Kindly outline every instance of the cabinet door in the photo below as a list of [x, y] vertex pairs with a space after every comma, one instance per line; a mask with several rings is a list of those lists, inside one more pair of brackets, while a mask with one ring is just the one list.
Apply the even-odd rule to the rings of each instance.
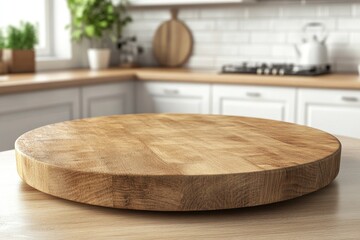
[[346, 136], [360, 138], [360, 91], [340, 90], [326, 90], [304, 89], [300, 89], [298, 95], [298, 123], [302, 124], [323, 130], [333, 134], [343, 135]]
[[152, 82], [137, 82], [137, 112], [140, 113], [197, 113], [206, 114], [210, 113], [210, 104], [209, 100], [210, 96], [210, 85], [206, 84], [173, 83]]
[[296, 90], [292, 88], [268, 87], [245, 86], [237, 85], [217, 85], [219, 84], [213, 86], [213, 113], [215, 114], [234, 115], [269, 119], [292, 122], [295, 122], [295, 112]]
[[126, 114], [133, 113], [134, 109], [134, 91], [133, 82], [123, 82], [119, 83], [113, 83], [97, 85], [90, 86], [86, 86], [82, 88], [82, 116], [86, 118], [91, 117], [104, 116], [109, 115]]
[[28, 131], [38, 127], [57, 122], [79, 118], [79, 88], [72, 88], [70, 89], [50, 90], [27, 93], [11, 94], [0, 96], [0, 151], [6, 150], [14, 148], [14, 142], [19, 136]]

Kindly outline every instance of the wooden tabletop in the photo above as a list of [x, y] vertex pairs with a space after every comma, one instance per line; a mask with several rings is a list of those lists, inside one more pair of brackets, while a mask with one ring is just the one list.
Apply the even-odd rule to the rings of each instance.
[[0, 94], [5, 94], [47, 89], [77, 86], [129, 80], [152, 81], [158, 81], [200, 83], [240, 84], [253, 85], [293, 87], [316, 88], [345, 89], [360, 89], [360, 77], [356, 74], [333, 74], [313, 77], [295, 76], [263, 76], [247, 74], [222, 74], [217, 71], [197, 70], [183, 69], [177, 68], [173, 69], [169, 68], [150, 68], [128, 69], [120, 69], [114, 68], [98, 71], [92, 71], [87, 69], [69, 70], [57, 72], [44, 72], [32, 74], [20, 74], [4, 75], [0, 76]]
[[317, 192], [289, 201], [264, 206], [221, 211], [201, 212], [154, 212], [123, 210], [91, 206], [60, 199], [37, 191], [21, 181], [16, 172], [15, 155], [14, 151], [0, 152], [0, 187], [1, 191], [0, 206], [0, 239], [151, 239], [240, 239], [274, 239], [278, 240], [299, 239], [359, 239], [360, 233], [360, 193], [359, 189], [360, 177], [360, 140], [339, 137], [343, 148], [340, 174], [331, 185]]
[[245, 207], [281, 201], [301, 196], [327, 186], [337, 175], [339, 170], [341, 147], [338, 140], [332, 135], [316, 129], [291, 123], [263, 119], [235, 116], [184, 114], [128, 114], [76, 120], [58, 123], [35, 129], [22, 135], [15, 143], [18, 171], [23, 180], [32, 187], [55, 196], [80, 202], [109, 207], [144, 210], [177, 211], [212, 210]]

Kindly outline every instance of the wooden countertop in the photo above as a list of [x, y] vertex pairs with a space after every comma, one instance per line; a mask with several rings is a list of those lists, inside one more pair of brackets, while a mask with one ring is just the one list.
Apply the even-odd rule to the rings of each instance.
[[252, 85], [279, 86], [290, 87], [320, 88], [343, 89], [360, 89], [360, 79], [358, 75], [352, 74], [333, 74], [315, 77], [275, 76], [264, 76], [244, 74], [221, 74], [214, 71], [201, 71], [185, 69], [146, 68], [132, 69], [114, 69], [116, 68], [99, 71], [91, 71], [87, 69], [74, 70], [70, 70], [59, 72], [47, 72], [32, 74], [17, 74], [0, 76], [0, 94], [13, 93], [54, 88], [68, 87], [98, 83], [120, 81], [135, 79], [143, 81], [166, 81], [183, 82], [206, 83], [241, 84]]
[[0, 206], [0, 239], [90, 239], [200, 239], [254, 239], [274, 239], [278, 240], [287, 239], [357, 239], [360, 235], [360, 193], [359, 189], [360, 179], [360, 140], [339, 137], [343, 147], [340, 173], [333, 183], [320, 191], [292, 200], [264, 206], [222, 211], [198, 212], [154, 212], [122, 210], [91, 206], [56, 198], [40, 192], [30, 187], [21, 181], [16, 172], [15, 157], [14, 151], [0, 152], [0, 187], [1, 191]]

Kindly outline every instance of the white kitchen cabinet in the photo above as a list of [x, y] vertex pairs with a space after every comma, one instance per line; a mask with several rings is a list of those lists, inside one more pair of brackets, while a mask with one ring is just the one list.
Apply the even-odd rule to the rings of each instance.
[[295, 122], [296, 90], [293, 88], [271, 87], [255, 86], [231, 85], [223, 85], [215, 84], [213, 87], [213, 113], [218, 114], [242, 116], [262, 118], [284, 121], [291, 122]]
[[103, 84], [99, 85], [86, 86], [82, 88], [82, 117], [86, 118], [91, 117], [122, 114], [128, 114], [134, 112], [134, 83], [131, 81], [125, 82]]
[[353, 137], [360, 138], [360, 91], [344, 90], [328, 90], [306, 89], [299, 89], [298, 96], [298, 123], [316, 128], [335, 134]]
[[136, 109], [138, 113], [193, 113], [206, 114], [210, 113], [210, 84], [182, 83], [151, 82], [138, 82], [136, 92], [137, 96], [136, 101]]
[[80, 117], [79, 106], [79, 88], [70, 88], [68, 89], [37, 91], [26, 93], [0, 95], [0, 151], [13, 149], [15, 141], [19, 136], [28, 131], [41, 126], [57, 122], [79, 118]]

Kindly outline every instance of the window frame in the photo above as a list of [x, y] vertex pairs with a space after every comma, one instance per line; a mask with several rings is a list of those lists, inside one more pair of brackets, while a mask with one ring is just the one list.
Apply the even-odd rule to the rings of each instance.
[[46, 57], [52, 57], [54, 54], [54, 50], [53, 52], [54, 47], [53, 30], [53, 21], [54, 23], [53, 14], [53, 10], [54, 12], [53, 5], [53, 0], [41, 0], [45, 2], [44, 3], [45, 15], [44, 13], [45, 19], [44, 18], [45, 22], [44, 21], [45, 27], [45, 44], [44, 42], [45, 47], [41, 48], [36, 48], [36, 56], [37, 58]]

